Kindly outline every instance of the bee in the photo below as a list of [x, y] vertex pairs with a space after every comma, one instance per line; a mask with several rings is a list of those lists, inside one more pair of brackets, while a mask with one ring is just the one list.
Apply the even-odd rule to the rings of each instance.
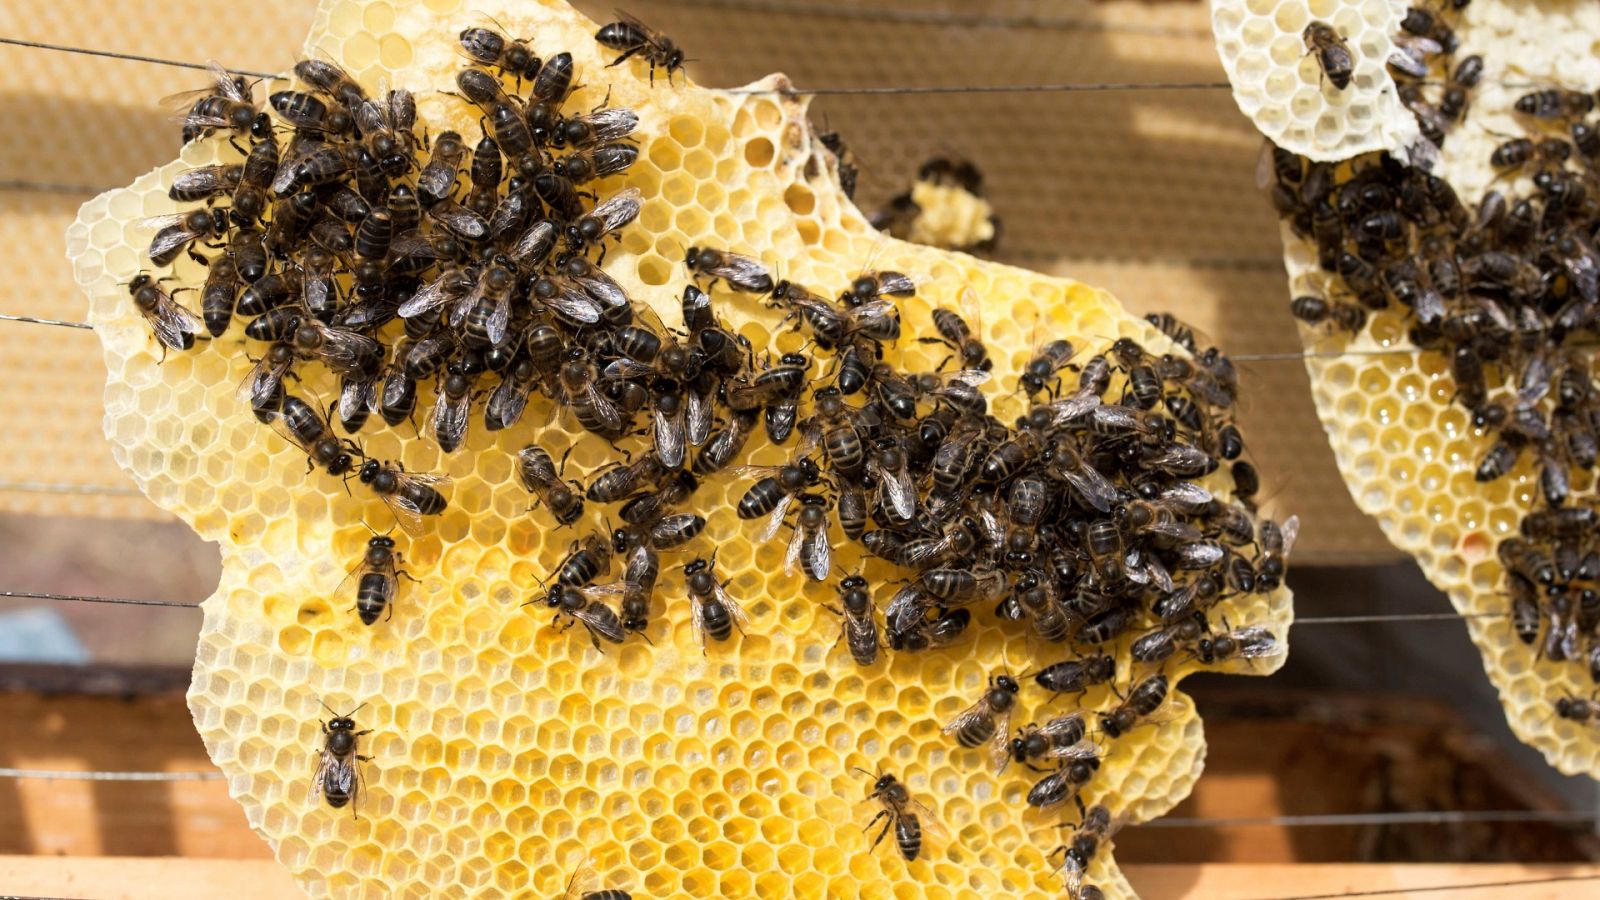
[[936, 307], [932, 314], [933, 322], [940, 338], [922, 338], [922, 342], [942, 342], [956, 351], [961, 369], [987, 371], [992, 369], [993, 363], [981, 338], [981, 304], [975, 291], [969, 286], [962, 288], [960, 295], [962, 315], [943, 307]]
[[874, 616], [874, 608], [866, 579], [860, 575], [850, 575], [839, 582], [840, 607], [825, 607], [845, 620], [839, 640], [844, 640], [854, 661], [862, 667], [871, 666], [876, 660], [881, 642]]
[[817, 140], [836, 158], [838, 177], [841, 189], [848, 198], [853, 198], [859, 175], [859, 169], [856, 158], [838, 131], [826, 131], [817, 134]]
[[356, 434], [363, 428], [373, 410], [377, 405], [377, 384], [382, 375], [382, 360], [373, 360], [369, 369], [358, 372], [348, 372], [340, 374], [340, 392], [337, 407], [340, 425], [347, 434]]
[[191, 258], [203, 265], [206, 259], [192, 248], [196, 241], [220, 239], [230, 228], [228, 213], [223, 208], [193, 210], [189, 212], [148, 218], [142, 221], [140, 226], [158, 229], [147, 252], [149, 257], [156, 266], [167, 266], [186, 250]]
[[1259, 591], [1270, 592], [1280, 585], [1285, 572], [1287, 558], [1298, 536], [1299, 521], [1297, 516], [1291, 516], [1280, 525], [1270, 520], [1263, 521], [1260, 526], [1261, 558], [1257, 565], [1256, 584]]
[[578, 217], [567, 227], [565, 234], [569, 251], [573, 253], [581, 253], [591, 244], [598, 242], [630, 223], [638, 216], [641, 206], [641, 191], [637, 188], [626, 188], [599, 202], [589, 212]]
[[1031, 788], [1026, 796], [1027, 803], [1034, 808], [1042, 809], [1049, 808], [1076, 797], [1081, 789], [1089, 782], [1100, 766], [1099, 750], [1093, 743], [1080, 742], [1064, 750], [1060, 756], [1063, 762], [1062, 767], [1039, 781]]
[[717, 580], [714, 573], [714, 555], [711, 561], [699, 557], [687, 564], [684, 569], [685, 584], [695, 607], [692, 618], [692, 627], [697, 638], [702, 644], [704, 654], [709, 641], [721, 642], [728, 639], [736, 627], [742, 634], [749, 622], [742, 606], [726, 593], [724, 583]]
[[358, 480], [366, 485], [384, 501], [400, 525], [409, 533], [415, 534], [421, 530], [421, 517], [439, 515], [445, 510], [448, 502], [438, 487], [447, 486], [451, 480], [448, 476], [407, 472], [398, 464], [384, 463], [375, 459], [367, 459], [358, 471]]
[[881, 271], [868, 269], [862, 272], [853, 280], [848, 291], [843, 294], [840, 299], [846, 306], [854, 307], [869, 303], [881, 297], [893, 297], [904, 298], [914, 296], [916, 289], [916, 280], [901, 272], [885, 270]]
[[552, 171], [578, 185], [625, 171], [638, 159], [638, 149], [634, 144], [624, 141], [616, 141], [576, 150], [556, 161], [552, 167]]
[[971, 620], [970, 612], [965, 609], [940, 611], [931, 619], [919, 612], [915, 617], [906, 619], [897, 624], [886, 620], [887, 643], [891, 649], [915, 652], [952, 644], [965, 631]]
[[261, 113], [254, 99], [253, 88], [242, 76], [235, 76], [215, 61], [209, 61], [205, 67], [212, 78], [212, 86], [163, 99], [163, 103], [190, 103], [189, 110], [180, 120], [183, 126], [182, 140], [186, 144], [200, 137], [208, 136], [218, 129], [259, 138], [271, 135], [271, 123]]
[[[892, 826], [895, 833], [896, 845], [906, 862], [915, 861], [922, 852], [925, 827], [928, 837], [941, 838], [944, 833], [933, 813], [925, 806], [911, 797], [906, 787], [893, 774], [883, 774], [876, 777], [871, 790], [866, 796], [866, 800], [878, 800], [883, 807], [862, 831], [868, 831], [881, 819], [887, 820], [869, 849], [875, 850]], [[874, 777], [870, 772], [856, 768], [864, 775]]]
[[628, 550], [622, 579], [619, 584], [622, 597], [620, 605], [621, 621], [625, 631], [644, 631], [648, 626], [655, 584], [659, 573], [660, 560], [657, 552], [648, 541], [640, 541]]
[[1028, 571], [1018, 578], [1013, 596], [1020, 611], [1029, 621], [1031, 637], [1035, 637], [1047, 643], [1061, 643], [1069, 639], [1072, 622], [1053, 584], [1033, 571]]
[[721, 279], [734, 289], [755, 294], [771, 294], [775, 286], [771, 275], [761, 263], [753, 258], [730, 252], [710, 248], [691, 247], [686, 251], [685, 264], [692, 274], [714, 280]]
[[1042, 726], [1030, 724], [1018, 730], [1017, 736], [1011, 739], [1007, 756], [1001, 764], [1001, 772], [1008, 763], [1013, 762], [1033, 767], [1033, 761], [1063, 759], [1074, 755], [1076, 746], [1084, 739], [1087, 730], [1083, 714], [1079, 711], [1052, 718]]
[[1080, 798], [1076, 797], [1081, 813], [1081, 819], [1073, 834], [1070, 844], [1059, 847], [1050, 854], [1063, 853], [1063, 865], [1069, 900], [1102, 900], [1103, 894], [1098, 888], [1083, 883], [1083, 877], [1098, 851], [1100, 844], [1108, 839], [1117, 826], [1109, 810], [1103, 804], [1085, 809]]
[[1024, 367], [1022, 372], [1018, 377], [1018, 385], [1031, 400], [1040, 393], [1044, 391], [1054, 382], [1058, 383], [1057, 374], [1067, 366], [1075, 353], [1074, 347], [1068, 340], [1056, 339], [1047, 342], [1038, 348]]
[[744, 475], [766, 473], [742, 495], [735, 509], [740, 519], [750, 520], [768, 515], [767, 522], [756, 539], [763, 544], [775, 537], [790, 505], [807, 490], [820, 482], [821, 474], [815, 462], [802, 456], [798, 461], [778, 467], [742, 466], [735, 469], [735, 474]]
[[175, 301], [170, 293], [160, 287], [158, 281], [142, 271], [127, 285], [135, 306], [163, 347], [163, 356], [167, 349], [186, 350], [194, 345], [196, 338], [206, 326], [202, 318]]
[[527, 354], [517, 354], [502, 374], [500, 382], [491, 393], [485, 407], [484, 420], [486, 429], [491, 432], [509, 428], [520, 420], [534, 387], [538, 384], [541, 376], [536, 364]]
[[547, 101], [558, 107], [565, 101], [571, 91], [574, 70], [572, 54], [564, 51], [546, 60], [536, 77], [532, 89], [533, 97], [543, 101]]
[[[1192, 616], [1147, 632], [1134, 640], [1130, 647], [1130, 655], [1133, 660], [1147, 664], [1158, 664], [1173, 656], [1181, 644], [1199, 641], [1204, 645], [1211, 646], [1214, 642], [1203, 637], [1207, 627], [1204, 614], [1197, 612]], [[1208, 665], [1212, 660], [1202, 658]]]
[[1312, 295], [1294, 297], [1290, 305], [1290, 312], [1296, 319], [1314, 326], [1330, 322], [1343, 331], [1358, 332], [1365, 326], [1367, 314], [1366, 310], [1357, 305], [1338, 301], [1331, 301]]
[[582, 485], [575, 481], [565, 481], [561, 479], [556, 466], [548, 453], [537, 445], [528, 445], [519, 452], [519, 476], [525, 488], [540, 499], [560, 525], [571, 525], [581, 517], [584, 509], [584, 498]]
[[862, 543], [870, 553], [916, 571], [922, 571], [972, 551], [977, 546], [979, 527], [974, 519], [965, 517], [946, 525], [942, 533], [908, 540], [901, 538], [892, 531], [880, 530], [866, 532], [862, 538]]
[[978, 701], [951, 721], [942, 731], [947, 735], [954, 735], [961, 746], [972, 749], [991, 741], [991, 753], [996, 764], [1001, 767], [1010, 756], [1006, 740], [1011, 712], [1021, 687], [1009, 674], [990, 677], [988, 687]]
[[820, 494], [806, 493], [799, 496], [801, 508], [793, 528], [793, 533], [785, 556], [784, 571], [788, 574], [793, 574], [798, 565], [813, 581], [825, 581], [831, 573], [831, 546], [827, 531], [827, 519], [828, 497]]
[[1520, 96], [1514, 103], [1515, 112], [1537, 119], [1569, 121], [1579, 119], [1593, 111], [1596, 98], [1588, 92], [1551, 88], [1533, 92]]
[[1097, 511], [1104, 513], [1114, 508], [1121, 499], [1121, 493], [1107, 478], [1084, 457], [1076, 440], [1063, 434], [1054, 444], [1050, 461], [1051, 471], [1060, 476], [1071, 489], [1075, 496]]
[[582, 427], [596, 434], [607, 437], [619, 437], [624, 429], [624, 419], [621, 410], [601, 392], [593, 365], [587, 362], [581, 349], [574, 348], [558, 371], [558, 395]]
[[1202, 663], [1207, 665], [1233, 658], [1250, 659], [1278, 656], [1282, 651], [1273, 632], [1265, 627], [1251, 626], [1232, 630], [1219, 634], [1201, 638], [1196, 642], [1195, 655]]
[[525, 42], [511, 39], [489, 28], [476, 26], [464, 29], [458, 36], [459, 43], [466, 56], [480, 65], [497, 67], [504, 74], [514, 77], [518, 82], [535, 80], [543, 63]]
[[179, 202], [196, 202], [231, 193], [236, 190], [243, 176], [243, 165], [210, 165], [191, 168], [177, 175], [168, 191], [169, 199]]
[[723, 470], [739, 455], [758, 421], [759, 415], [755, 410], [731, 412], [728, 423], [710, 435], [690, 467], [693, 473], [702, 477]]
[[382, 615], [392, 618], [394, 597], [401, 577], [413, 580], [400, 566], [404, 563], [403, 554], [395, 549], [396, 543], [392, 537], [374, 534], [369, 540], [361, 562], [347, 577], [356, 579], [356, 610], [363, 624], [371, 625]]
[[585, 585], [573, 585], [558, 583], [546, 595], [546, 603], [556, 609], [556, 622], [566, 622], [566, 626], [557, 628], [562, 631], [573, 623], [583, 624], [590, 637], [592, 644], [597, 651], [603, 652], [601, 640], [619, 645], [626, 639], [626, 632], [616, 612], [598, 597], [602, 590], [589, 588]]
[[649, 62], [651, 84], [658, 67], [665, 69], [670, 83], [674, 72], [682, 68], [685, 59], [683, 51], [666, 35], [647, 26], [632, 16], [619, 12], [620, 20], [603, 26], [595, 35], [596, 41], [607, 48], [623, 52], [608, 67], [616, 66], [637, 54]]
[[307, 472], [319, 465], [331, 475], [343, 475], [353, 467], [353, 458], [346, 443], [335, 437], [324, 416], [308, 403], [292, 395], [285, 394], [281, 401], [281, 411], [273, 422], [274, 429], [308, 454]]
[[1158, 673], [1145, 679], [1134, 686], [1124, 701], [1108, 713], [1101, 713], [1099, 717], [1100, 730], [1114, 739], [1131, 730], [1140, 718], [1148, 717], [1164, 702], [1168, 691], [1168, 680], [1165, 674]]
[[333, 719], [320, 722], [324, 740], [311, 786], [311, 800], [314, 804], [319, 795], [330, 807], [338, 809], [350, 804], [353, 817], [359, 818], [354, 807], [364, 783], [359, 767], [360, 763], [369, 762], [372, 757], [359, 755], [359, 738], [371, 733], [371, 729], [358, 731], [352, 716], [364, 707], [364, 703], [342, 716], [324, 704]]
[[566, 117], [561, 121], [558, 131], [560, 142], [575, 148], [583, 148], [612, 142], [628, 137], [637, 127], [639, 119], [636, 113], [628, 108], [612, 107]]
[[659, 480], [668, 472], [655, 455], [642, 456], [628, 464], [615, 463], [598, 472], [587, 488], [586, 495], [589, 500], [598, 503], [609, 503], [623, 500], [646, 486]]
[[1600, 723], [1600, 701], [1579, 698], [1574, 696], [1557, 698], [1554, 704], [1555, 715], [1559, 718], [1581, 724]]
[[1307, 25], [1302, 34], [1303, 41], [1309, 52], [1314, 54], [1323, 73], [1336, 89], [1341, 91], [1348, 87], [1354, 70], [1354, 57], [1345, 39], [1333, 26], [1321, 21], [1314, 21]]

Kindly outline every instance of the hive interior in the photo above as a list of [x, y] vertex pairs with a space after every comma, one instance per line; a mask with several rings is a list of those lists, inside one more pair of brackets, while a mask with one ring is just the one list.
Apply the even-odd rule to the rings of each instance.
[[[464, 451], [442, 457], [433, 443], [380, 432], [364, 437], [367, 453], [454, 478], [450, 509], [425, 536], [402, 542], [407, 570], [422, 583], [402, 587], [393, 621], [362, 627], [337, 589], [371, 532], [391, 520], [381, 503], [306, 468], [303, 454], [257, 423], [235, 397], [249, 364], [241, 353], [161, 354], [122, 286], [145, 265], [142, 218], [174, 211], [165, 186], [182, 169], [212, 161], [219, 142], [196, 142], [174, 163], [86, 204], [67, 240], [108, 365], [105, 424], [120, 463], [152, 498], [222, 546], [223, 582], [207, 602], [190, 701], [200, 732], [250, 820], [312, 894], [426, 896], [463, 889], [490, 895], [560, 892], [580, 859], [592, 856], [607, 885], [649, 896], [1020, 896], [1056, 894], [1061, 885], [1044, 856], [1060, 839], [1057, 814], [1023, 813], [1031, 778], [1015, 769], [997, 779], [976, 751], [957, 750], [939, 731], [998, 671], [1035, 665], [990, 622], [950, 652], [897, 656], [861, 671], [833, 641], [832, 590], [780, 574], [781, 544], [756, 545], [731, 508], [748, 481], [724, 477], [701, 488], [709, 524], [698, 546], [718, 548], [717, 567], [753, 615], [750, 633], [703, 656], [692, 638], [680, 566], [664, 566], [657, 590], [667, 609], [641, 642], [597, 653], [579, 633], [556, 633], [545, 612], [520, 607], [565, 553], [574, 532], [556, 529], [516, 481], [515, 454], [530, 434], [472, 431]], [[955, 306], [962, 286], [991, 299], [984, 331], [1002, 384], [1011, 382], [1043, 331], [1098, 349], [1125, 335], [1160, 353], [1170, 342], [1094, 288], [880, 238], [839, 194], [799, 99], [772, 92], [716, 92], [646, 80], [643, 62], [607, 70], [591, 24], [560, 4], [328, 2], [319, 7], [306, 53], [340, 62], [363, 82], [411, 88], [429, 128], [475, 133], [475, 121], [434, 91], [451, 88], [457, 31], [490, 18], [546, 54], [571, 49], [581, 73], [606, 73], [567, 105], [587, 109], [603, 96], [640, 113], [640, 160], [624, 177], [648, 202], [607, 258], [607, 272], [673, 322], [684, 248], [703, 243], [753, 254], [803, 284], [841, 285], [869, 263], [920, 275], [924, 287], [900, 308], [909, 331], [925, 333], [933, 305]], [[1175, 689], [1156, 722], [1119, 739], [1084, 796], [1135, 822], [1162, 814], [1186, 794], [1199, 772], [1205, 745], [1192, 703]], [[856, 767], [897, 772], [954, 837], [911, 865], [858, 833], [874, 811]], [[362, 703], [367, 789], [357, 820], [307, 797], [323, 702], [342, 712]], [[778, 314], [720, 290], [713, 300], [755, 345], [795, 350], [803, 338], [778, 326]], [[571, 475], [587, 479], [610, 456], [609, 447], [554, 420], [537, 437], [555, 455], [571, 446]], [[1290, 613], [1287, 591], [1221, 603], [1216, 614], [1284, 633]], [[1107, 851], [1098, 855], [1089, 877], [1113, 896], [1128, 892]], [[1026, 692], [1015, 723], [1067, 712]], [[903, 360], [932, 368], [945, 351], [902, 340]], [[751, 462], [772, 464], [787, 455], [756, 437]], [[1223, 666], [1243, 674], [1266, 674], [1282, 657]], [[1084, 696], [1084, 709], [1107, 708], [1118, 700], [1102, 687]], [[1197, 665], [1175, 658], [1166, 670], [1175, 683]], [[838, 570], [855, 571], [862, 563], [846, 551]], [[1131, 633], [1116, 645], [1123, 674]]]
[[[1553, 663], [1513, 634], [1504, 570], [1495, 549], [1541, 501], [1536, 454], [1527, 453], [1508, 475], [1482, 483], [1473, 474], [1493, 441], [1458, 401], [1448, 359], [1438, 352], [1383, 352], [1410, 347], [1410, 316], [1397, 306], [1370, 316], [1359, 334], [1332, 333], [1327, 326], [1301, 328], [1306, 347], [1319, 355], [1306, 359], [1316, 405], [1353, 498], [1379, 525], [1394, 544], [1414, 556], [1431, 582], [1449, 595], [1482, 655], [1488, 676], [1498, 690], [1512, 730], [1563, 772], [1600, 775], [1600, 734], [1592, 726], [1558, 719], [1552, 711], [1556, 697], [1591, 695], [1594, 688], [1583, 661]], [[1529, 172], [1513, 178], [1498, 175], [1488, 161], [1497, 144], [1526, 131], [1511, 109], [1517, 97], [1543, 86], [1593, 88], [1600, 83], [1600, 61], [1592, 54], [1591, 37], [1600, 26], [1600, 10], [1589, 4], [1475, 2], [1450, 20], [1461, 43], [1455, 59], [1477, 52], [1486, 65], [1466, 123], [1451, 129], [1435, 172], [1449, 182], [1471, 212], [1486, 190], [1497, 187], [1511, 197], [1531, 194]], [[1319, 268], [1315, 242], [1297, 237], [1286, 223], [1282, 229], [1291, 296], [1326, 296], [1337, 280]], [[1594, 502], [1596, 495], [1594, 473], [1573, 467], [1570, 506]], [[1490, 388], [1515, 390], [1516, 368], [1490, 369]], [[1213, 11], [1241, 15], [1247, 4], [1216, 2]], [[1303, 146], [1280, 142], [1287, 149], [1307, 153]], [[1288, 78], [1291, 70], [1284, 64], [1275, 75]], [[1349, 153], [1317, 159], [1346, 159]]]

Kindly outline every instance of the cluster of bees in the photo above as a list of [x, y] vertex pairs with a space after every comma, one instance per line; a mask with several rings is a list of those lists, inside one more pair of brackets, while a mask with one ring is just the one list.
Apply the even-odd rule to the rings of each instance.
[[[635, 113], [619, 107], [566, 111], [575, 73], [569, 52], [540, 60], [525, 43], [481, 26], [460, 33], [459, 100], [480, 112], [483, 134], [475, 143], [452, 131], [419, 138], [413, 97], [399, 89], [374, 97], [335, 64], [309, 59], [293, 67], [299, 84], [256, 106], [251, 85], [220, 70], [185, 118], [186, 139], [224, 133], [243, 161], [194, 168], [175, 179], [172, 198], [205, 205], [158, 221], [148, 256], [158, 268], [186, 255], [207, 268], [197, 316], [148, 273], [128, 289], [164, 347], [180, 352], [228, 333], [236, 316], [258, 359], [241, 391], [253, 414], [306, 452], [310, 468], [367, 486], [412, 534], [447, 508], [447, 479], [367, 456], [355, 436], [376, 416], [392, 427], [415, 418], [424, 382], [434, 381], [436, 400], [419, 431], [452, 453], [474, 426], [494, 431], [516, 427], [536, 394], [626, 456], [579, 482], [537, 442], [519, 452], [519, 479], [557, 526], [576, 525], [589, 503], [613, 507], [617, 529], [580, 536], [533, 602], [553, 610], [558, 628], [581, 624], [597, 651], [644, 631], [662, 607], [654, 587], [666, 553], [684, 550], [707, 524], [688, 507], [702, 482], [722, 472], [753, 479], [736, 508], [766, 542], [788, 528], [786, 568], [816, 582], [835, 582], [834, 530], [905, 575], [880, 615], [868, 579], [856, 572], [836, 579], [842, 639], [855, 663], [956, 645], [982, 603], [1039, 649], [1070, 654], [1032, 676], [1051, 697], [1109, 684], [1120, 703], [1095, 717], [1077, 711], [1011, 732], [1019, 679], [997, 674], [981, 697], [944, 729], [963, 747], [988, 746], [997, 768], [1015, 762], [1043, 775], [1026, 797], [1038, 809], [1076, 802], [1084, 814], [1063, 854], [1078, 897], [1097, 895], [1081, 878], [1112, 816], [1079, 800], [1111, 741], [1155, 719], [1169, 692], [1165, 665], [1180, 658], [1210, 664], [1283, 652], [1269, 628], [1209, 620], [1217, 602], [1278, 588], [1297, 526], [1257, 520], [1252, 498], [1260, 484], [1230, 417], [1238, 380], [1230, 361], [1168, 316], [1150, 320], [1188, 353], [1153, 354], [1126, 337], [1100, 353], [1082, 353], [1064, 339], [1044, 341], [1016, 381], [1029, 409], [1012, 425], [991, 416], [983, 386], [992, 368], [972, 290], [962, 292], [962, 311], [935, 309], [929, 341], [948, 346], [951, 371], [904, 372], [886, 358], [902, 332], [898, 301], [916, 293], [916, 279], [900, 272], [865, 270], [835, 294], [775, 279], [759, 260], [723, 248], [688, 247], [679, 327], [668, 327], [600, 268], [608, 242], [638, 216], [643, 198], [635, 187], [595, 197], [586, 186], [635, 162]], [[746, 628], [744, 608], [716, 575], [714, 554], [683, 565], [695, 632], [707, 648]], [[329, 720], [313, 793], [335, 808], [354, 804], [361, 779], [354, 712]], [[772, 357], [722, 321], [708, 289], [776, 309], [808, 339], [804, 351]], [[393, 611], [404, 559], [393, 536], [375, 533], [354, 576], [357, 614], [367, 626]], [[907, 861], [921, 854], [923, 824], [937, 825], [892, 774], [876, 775], [870, 793]], [[667, 38], [628, 19], [600, 29], [599, 42], [673, 73], [683, 56]], [[737, 465], [755, 431], [794, 452], [779, 466]], [[289, 392], [315, 366], [340, 385], [326, 403]], [[1228, 465], [1237, 501], [1216, 496], [1199, 482]], [[1110, 643], [1134, 634], [1124, 693]]]
[[[1600, 442], [1600, 387], [1592, 373], [1592, 346], [1600, 331], [1600, 257], [1593, 238], [1600, 226], [1600, 129], [1594, 93], [1550, 86], [1517, 97], [1512, 110], [1526, 132], [1495, 145], [1488, 162], [1500, 176], [1472, 208], [1463, 203], [1446, 180], [1384, 154], [1362, 156], [1346, 164], [1313, 163], [1274, 147], [1261, 172], [1276, 207], [1298, 235], [1316, 242], [1321, 267], [1328, 275], [1326, 295], [1296, 297], [1290, 311], [1306, 324], [1359, 333], [1371, 312], [1397, 306], [1407, 312], [1413, 344], [1446, 355], [1456, 387], [1454, 401], [1470, 411], [1474, 425], [1494, 437], [1474, 473], [1480, 483], [1500, 479], [1528, 456], [1536, 462], [1542, 507], [1524, 517], [1520, 536], [1502, 540], [1497, 552], [1506, 569], [1511, 615], [1516, 635], [1552, 661], [1586, 660], [1593, 679], [1600, 684], [1600, 525], [1594, 504], [1571, 499], [1572, 470], [1594, 471]], [[1455, 60], [1458, 43], [1443, 14], [1412, 8], [1402, 20], [1401, 53], [1388, 62], [1402, 100], [1415, 116], [1424, 138], [1437, 148], [1465, 118], [1485, 67], [1479, 54]], [[1600, 721], [1586, 701], [1563, 698], [1556, 709], [1564, 718]], [[1337, 73], [1344, 68], [1336, 52], [1327, 78], [1342, 89]], [[1329, 40], [1313, 42], [1308, 29], [1308, 46], [1349, 49]], [[1441, 85], [1426, 79], [1435, 70], [1447, 73]]]

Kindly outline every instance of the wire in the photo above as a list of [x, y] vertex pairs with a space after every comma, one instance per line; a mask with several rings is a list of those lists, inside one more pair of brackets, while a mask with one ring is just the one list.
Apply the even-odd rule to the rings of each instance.
[[0, 320], [71, 328], [92, 330], [93, 326], [86, 322], [82, 322], [41, 318], [14, 314], [0, 313]]
[[33, 599], [69, 602], [82, 602], [124, 605], [181, 608], [200, 608], [200, 604], [179, 601], [140, 599], [82, 595], [76, 595], [22, 591], [0, 591], [0, 598]]
[[1443, 885], [1413, 886], [1374, 890], [1355, 891], [1327, 894], [1297, 895], [1286, 897], [1273, 897], [1268, 900], [1331, 900], [1335, 898], [1406, 895], [1423, 892], [1462, 891], [1479, 889], [1600, 880], [1600, 875], [1585, 875], [1555, 876], [1536, 879], [1490, 882], [1459, 883]]
[[108, 187], [98, 187], [83, 185], [39, 182], [21, 180], [0, 180], [0, 190], [81, 195], [97, 194], [112, 189]]
[[1440, 810], [1436, 811], [1293, 815], [1256, 817], [1219, 817], [1163, 818], [1140, 824], [1139, 828], [1188, 828], [1256, 826], [1263, 827], [1318, 827], [1395, 824], [1425, 824], [1429, 825], [1504, 822], [1548, 822], [1581, 824], [1600, 821], [1600, 814], [1563, 810]]
[[870, 7], [849, 7], [833, 5], [782, 2], [768, 3], [748, 3], [731, 0], [657, 0], [661, 4], [770, 14], [805, 15], [922, 25], [1006, 28], [1037, 30], [1074, 30], [1131, 33], [1178, 37], [1211, 37], [1210, 29], [1104, 22], [1093, 19], [1056, 17], [1033, 15], [1004, 15]]
[[[208, 70], [210, 65], [157, 57], [85, 48], [12, 38], [0, 37], [0, 44], [86, 55], [198, 70]], [[266, 79], [277, 78], [275, 74], [238, 69], [228, 69], [228, 73]]]
[[1329, 616], [1297, 618], [1292, 622], [1292, 626], [1313, 625], [1379, 623], [1394, 622], [1455, 621], [1478, 618], [1498, 618], [1508, 616], [1508, 612], [1463, 613], [1372, 614], [1368, 615]]
[[1205, 90], [1219, 90], [1232, 88], [1227, 81], [1217, 82], [1122, 82], [997, 85], [948, 85], [843, 87], [826, 88], [755, 88], [709, 89], [715, 93], [730, 95], [778, 94], [800, 96], [942, 95], [949, 94], [1054, 93]]
[[147, 782], [213, 781], [226, 779], [221, 771], [106, 771], [47, 770], [0, 768], [0, 777], [25, 779]]
[[76, 484], [37, 482], [10, 482], [0, 481], [0, 492], [7, 491], [35, 493], [134, 496], [142, 495], [137, 488], [117, 485]]

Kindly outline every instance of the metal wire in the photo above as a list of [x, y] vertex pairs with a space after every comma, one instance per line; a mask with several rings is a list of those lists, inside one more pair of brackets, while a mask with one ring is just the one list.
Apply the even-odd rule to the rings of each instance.
[[1362, 825], [1407, 824], [1435, 825], [1504, 822], [1549, 822], [1582, 824], [1600, 821], [1600, 813], [1560, 810], [1438, 810], [1424, 811], [1341, 814], [1319, 814], [1252, 817], [1224, 817], [1162, 818], [1140, 824], [1140, 828], [1268, 827], [1329, 827]]
[[713, 92], [728, 95], [753, 95], [774, 94], [812, 96], [848, 96], [1045, 93], [1216, 90], [1231, 89], [1229, 82], [1102, 82], [1003, 85], [957, 85], [879, 86], [805, 88], [754, 88], [708, 89]]
[[85, 185], [39, 182], [23, 180], [0, 180], [0, 191], [55, 193], [77, 195], [98, 194], [110, 189], [110, 187], [97, 187]]
[[[208, 70], [209, 66], [204, 64], [143, 55], [101, 50], [5, 37], [0, 37], [0, 44], [116, 59], [148, 63], [166, 66], [199, 70]], [[241, 75], [265, 79], [276, 78], [275, 74], [238, 69], [227, 69], [232, 74]]]
[[0, 492], [10, 491], [15, 492], [64, 494], [132, 496], [142, 495], [138, 489], [126, 486], [37, 482], [10, 482], [0, 481]]
[[1331, 900], [1335, 898], [1381, 896], [1409, 895], [1422, 892], [1463, 891], [1501, 887], [1513, 887], [1571, 882], [1600, 880], [1600, 875], [1553, 876], [1544, 878], [1493, 882], [1458, 883], [1443, 885], [1411, 886], [1386, 889], [1354, 891], [1326, 894], [1314, 894], [1267, 898], [1265, 900]]
[[1129, 33], [1176, 37], [1211, 37], [1210, 29], [1106, 22], [1093, 19], [1027, 15], [1009, 15], [848, 6], [788, 2], [752, 3], [735, 0], [656, 0], [658, 4], [766, 14], [800, 15], [921, 25], [952, 26], [967, 28], [1011, 28], [1033, 30], [1077, 30], [1107, 33]]
[[83, 602], [122, 605], [182, 608], [200, 608], [199, 604], [179, 601], [139, 599], [83, 595], [60, 594], [43, 592], [17, 591], [0, 591], [0, 598], [52, 600], [66, 602]]
[[91, 330], [93, 326], [86, 322], [51, 319], [5, 313], [0, 313], [0, 321], [8, 321]]
[[1369, 614], [1365, 615], [1331, 616], [1297, 618], [1293, 621], [1292, 626], [1405, 622], [1456, 621], [1479, 618], [1496, 618], [1508, 616], [1508, 611], [1498, 612], [1462, 613]]
[[174, 782], [223, 780], [227, 777], [221, 771], [161, 771], [47, 770], [0, 768], [0, 777], [26, 779], [55, 780], [80, 780], [110, 782], [114, 781], [135, 782]]

